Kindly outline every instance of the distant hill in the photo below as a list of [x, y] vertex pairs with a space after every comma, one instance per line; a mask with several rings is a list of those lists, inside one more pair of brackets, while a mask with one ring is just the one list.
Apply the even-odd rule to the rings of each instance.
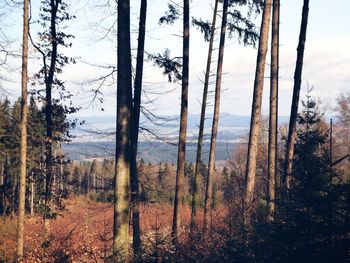
[[[64, 145], [64, 149], [73, 160], [80, 160], [92, 158], [114, 157], [115, 141], [115, 116], [104, 116], [100, 117], [83, 117], [78, 120], [86, 122], [73, 131], [74, 137], [71, 143]], [[177, 147], [168, 143], [176, 144], [178, 135], [178, 116], [168, 116], [163, 116], [158, 120], [152, 122], [144, 117], [141, 118], [141, 126], [155, 133], [157, 136], [150, 135], [140, 136], [139, 157], [144, 159], [148, 162], [172, 162], [176, 160], [177, 151]], [[217, 160], [226, 160], [234, 148], [236, 144], [242, 142], [242, 138], [246, 136], [249, 131], [250, 117], [230, 114], [226, 113], [221, 113], [219, 123], [217, 153]], [[188, 119], [188, 134], [187, 159], [192, 162], [195, 160], [196, 144], [198, 133], [199, 114], [189, 114]], [[205, 131], [204, 159], [208, 158], [210, 129], [213, 115], [209, 115], [206, 120]], [[280, 123], [287, 121], [287, 117], [279, 117]]]
[[[79, 118], [79, 122], [84, 120], [85, 124], [77, 127], [72, 133], [77, 137], [72, 141], [76, 142], [101, 141], [110, 141], [114, 139], [115, 123], [115, 116], [110, 116], [94, 117], [88, 116]], [[229, 141], [233, 142], [240, 138], [248, 133], [250, 121], [250, 116], [245, 116], [235, 115], [227, 113], [221, 113], [219, 121], [219, 129], [218, 140], [225, 142]], [[172, 115], [168, 115], [166, 116], [160, 116], [160, 119], [151, 121], [142, 116], [140, 122], [142, 127], [153, 132], [163, 139], [177, 141], [179, 122], [178, 116]], [[200, 118], [200, 114], [188, 114], [188, 141], [194, 141], [198, 134], [198, 126]], [[207, 117], [205, 124], [205, 133], [209, 136], [212, 120], [212, 116], [210, 113]], [[280, 123], [287, 121], [287, 117], [280, 117], [279, 120]], [[147, 137], [147, 139], [156, 140], [157, 142], [157, 138], [153, 138]], [[141, 137], [141, 140], [146, 139]]]
[[[220, 113], [219, 125], [223, 127], [248, 127], [250, 123], [250, 116], [237, 115], [228, 113]], [[85, 121], [88, 125], [95, 124], [109, 124], [113, 126], [115, 125], [116, 117], [113, 115], [109, 115], [105, 116], [87, 116], [79, 117], [79, 121]], [[197, 127], [200, 119], [200, 114], [188, 114], [188, 127], [190, 128]], [[163, 115], [158, 117], [162, 119], [169, 120], [167, 123], [167, 126], [174, 126], [178, 124], [179, 116], [175, 115]], [[210, 127], [213, 114], [208, 114], [206, 118], [206, 127]], [[286, 116], [280, 116], [279, 119], [280, 122], [286, 122], [289, 118]], [[149, 122], [148, 119], [141, 115], [141, 123]], [[157, 122], [162, 122], [161, 120]]]
[[[69, 154], [70, 159], [79, 161], [96, 158], [109, 158], [114, 157], [115, 147], [115, 142], [81, 142], [79, 143], [63, 144], [63, 150]], [[139, 152], [138, 157], [143, 159], [147, 162], [155, 163], [162, 162], [176, 162], [177, 154], [177, 147], [163, 142], [139, 142]], [[216, 161], [227, 160], [237, 144], [235, 143], [226, 143], [220, 142], [217, 144]], [[186, 159], [190, 162], [195, 162], [196, 154], [196, 144], [191, 143], [186, 146]], [[208, 156], [210, 143], [205, 143], [203, 147], [203, 160], [208, 161], [209, 155]]]

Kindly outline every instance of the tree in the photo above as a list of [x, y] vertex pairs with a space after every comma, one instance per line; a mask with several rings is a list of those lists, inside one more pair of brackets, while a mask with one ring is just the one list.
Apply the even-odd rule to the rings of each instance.
[[307, 101], [302, 101], [303, 109], [297, 118], [298, 124], [297, 135], [293, 160], [293, 186], [289, 191], [288, 197], [285, 201], [285, 205], [277, 210], [283, 210], [283, 216], [276, 217], [274, 222], [266, 224], [266, 228], [257, 228], [257, 234], [263, 234], [253, 239], [263, 243], [256, 247], [258, 252], [264, 246], [264, 252], [257, 256], [264, 262], [287, 262], [291, 260], [298, 262], [345, 262], [347, 258], [346, 249], [349, 239], [348, 233], [349, 227], [346, 222], [349, 197], [347, 191], [349, 187], [349, 182], [336, 179], [342, 176], [331, 164], [330, 130], [314, 99], [307, 95]]
[[[331, 167], [331, 156], [330, 152], [331, 148], [328, 149], [329, 134], [329, 130], [324, 121], [315, 101], [308, 93], [306, 101], [302, 101], [303, 109], [297, 120], [300, 127], [297, 131], [294, 160], [293, 177], [293, 189], [290, 190], [290, 200], [287, 200], [287, 221], [296, 226], [296, 230], [299, 234], [299, 238], [312, 247], [324, 247], [317, 257], [323, 254], [322, 258], [332, 261], [327, 254], [333, 245], [332, 234], [337, 231], [332, 228], [335, 223], [343, 220], [336, 218], [335, 213], [333, 219], [333, 212], [340, 203], [341, 198], [336, 190], [337, 186], [333, 186], [332, 178], [339, 175], [336, 170]], [[296, 251], [304, 251], [307, 257], [315, 257], [313, 248], [309, 252], [305, 252], [306, 244], [300, 246], [296, 246]], [[318, 236], [326, 235], [329, 237], [323, 240], [318, 240]], [[318, 260], [309, 260], [312, 261], [320, 261]], [[304, 229], [307, 229], [306, 233]]]
[[283, 178], [284, 184], [284, 188], [288, 190], [291, 186], [291, 178], [293, 161], [294, 147], [296, 136], [297, 134], [296, 129], [296, 125], [297, 121], [300, 92], [302, 80], [302, 74], [304, 55], [305, 46], [307, 29], [308, 22], [309, 6], [309, 0], [304, 0], [303, 8], [302, 13], [302, 17], [297, 54], [296, 66], [294, 76], [293, 96], [292, 100], [290, 117], [288, 134], [286, 148], [286, 153], [284, 171]]
[[89, 174], [89, 181], [91, 182], [90, 185], [90, 189], [88, 189], [89, 192], [91, 189], [94, 194], [96, 192], [97, 184], [97, 164], [96, 159], [94, 159], [91, 164]]
[[186, 177], [190, 179], [193, 177], [193, 163], [191, 162], [187, 162], [186, 160], [185, 164], [185, 168], [184, 177]]
[[179, 235], [179, 231], [181, 222], [182, 204], [182, 200], [184, 189], [183, 181], [184, 181], [185, 156], [186, 146], [187, 124], [188, 100], [189, 69], [189, 39], [190, 35], [189, 20], [189, 13], [190, 11], [189, 0], [183, 0], [183, 53], [182, 80], [181, 103], [180, 126], [179, 132], [178, 153], [177, 161], [176, 182], [175, 190], [174, 207], [173, 216], [172, 235], [176, 244]]
[[134, 253], [136, 256], [140, 248], [140, 232], [139, 203], [139, 178], [137, 168], [137, 158], [138, 140], [140, 117], [142, 87], [144, 53], [146, 21], [147, 4], [147, 0], [142, 0], [140, 8], [140, 17], [139, 26], [138, 45], [137, 54], [136, 71], [134, 87], [134, 95], [132, 113], [132, 125], [130, 137], [131, 139], [131, 157], [130, 161], [131, 177], [131, 199], [132, 205], [133, 239], [133, 245]]
[[20, 174], [20, 162], [21, 164], [20, 155], [20, 148], [21, 132], [20, 128], [21, 116], [21, 99], [19, 98], [12, 106], [11, 111], [10, 118], [10, 125], [8, 128], [9, 137], [7, 142], [7, 146], [9, 150], [9, 160], [8, 173], [10, 181], [11, 195], [10, 193], [11, 199], [11, 203], [10, 207], [12, 216], [14, 216], [15, 212], [18, 208], [18, 198], [19, 186], [18, 182], [19, 178], [18, 174]]
[[[68, 4], [61, 0], [41, 0], [40, 19], [38, 22], [43, 28], [43, 32], [38, 33], [41, 42], [37, 45], [33, 40], [30, 34], [29, 36], [33, 45], [42, 56], [42, 67], [39, 72], [35, 74], [35, 78], [39, 85], [44, 85], [44, 89], [36, 90], [36, 95], [44, 101], [44, 105], [43, 110], [45, 114], [46, 127], [45, 162], [46, 169], [45, 188], [45, 202], [44, 221], [46, 226], [48, 226], [48, 219], [54, 215], [50, 205], [51, 193], [51, 187], [55, 176], [53, 169], [55, 162], [53, 152], [55, 143], [62, 141], [67, 135], [69, 138], [69, 127], [75, 127], [75, 122], [66, 121], [66, 114], [74, 113], [79, 109], [72, 106], [71, 102], [69, 106], [59, 104], [63, 101], [71, 98], [71, 94], [66, 90], [64, 81], [59, 80], [57, 75], [62, 72], [62, 68], [67, 64], [75, 62], [74, 58], [70, 58], [59, 52], [59, 47], [67, 48], [72, 45], [70, 41], [74, 36], [66, 33], [62, 31], [63, 23], [76, 17], [71, 15], [68, 10]], [[59, 99], [53, 98], [53, 89], [57, 90], [59, 94]], [[41, 94], [45, 90], [45, 97]]]
[[88, 193], [90, 189], [90, 178], [88, 173], [85, 169], [82, 179], [81, 184], [81, 188], [82, 190], [85, 195], [88, 194]]
[[158, 168], [158, 173], [157, 180], [159, 184], [163, 184], [162, 183], [164, 179], [164, 171], [162, 167], [162, 163], [160, 161]]
[[219, 0], [215, 0], [212, 23], [211, 28], [208, 53], [204, 84], [200, 118], [199, 131], [196, 156], [195, 170], [193, 182], [193, 187], [191, 209], [191, 222], [190, 227], [192, 232], [196, 224], [197, 205], [198, 199], [198, 188], [199, 180], [200, 166], [202, 162], [202, 149], [204, 134], [204, 128], [206, 111], [208, 92], [210, 72], [211, 72], [211, 66], [213, 46], [215, 34], [216, 21], [218, 4]]
[[[0, 209], [2, 214], [11, 213], [20, 210], [20, 200], [19, 195], [20, 189], [21, 155], [20, 157], [21, 139], [21, 131], [20, 127], [22, 119], [21, 114], [21, 98], [12, 104], [6, 99], [0, 102], [0, 134], [0, 199]], [[31, 96], [27, 112], [28, 117], [27, 124], [27, 151], [26, 164], [27, 174], [31, 174], [30, 182], [35, 182], [31, 179], [35, 179], [36, 201], [42, 197], [43, 186], [42, 167], [43, 158], [42, 158], [44, 139], [44, 120], [42, 112], [36, 106], [33, 98]], [[32, 187], [30, 192], [33, 201], [33, 195], [34, 191]], [[31, 208], [34, 208], [34, 203], [31, 201]]]
[[80, 170], [78, 166], [75, 166], [73, 170], [72, 178], [72, 182], [71, 182], [74, 194], [77, 195], [81, 194], [81, 186], [82, 186]]
[[[196, 219], [196, 201], [198, 198], [198, 186], [199, 182], [198, 177], [202, 159], [202, 146], [204, 134], [204, 126], [207, 102], [208, 89], [209, 83], [213, 44], [215, 33], [215, 28], [218, 3], [223, 1], [215, 1], [213, 17], [213, 23], [205, 22], [200, 19], [192, 19], [192, 24], [199, 28], [202, 33], [204, 33], [204, 37], [205, 41], [209, 41], [209, 48], [207, 62], [207, 67], [205, 73], [205, 77], [201, 110], [198, 141], [197, 143], [196, 166], [194, 184], [194, 190], [192, 193], [191, 225], [192, 231], [194, 227]], [[254, 23], [252, 23], [250, 19], [251, 14], [259, 12], [261, 3], [258, 1], [247, 1], [235, 0], [233, 1], [229, 1], [228, 6], [228, 14], [227, 23], [228, 37], [232, 38], [236, 35], [239, 42], [245, 45], [255, 45], [258, 35], [256, 32]], [[232, 9], [237, 6], [244, 6], [248, 8], [247, 17], [244, 17], [239, 9]]]
[[27, 163], [27, 116], [28, 112], [27, 103], [27, 93], [28, 71], [28, 44], [29, 22], [28, 0], [24, 0], [23, 5], [23, 35], [22, 58], [22, 77], [21, 84], [22, 88], [21, 105], [21, 144], [20, 155], [21, 165], [19, 195], [18, 221], [17, 244], [17, 257], [20, 261], [23, 256], [24, 230], [25, 204], [26, 183]]
[[118, 38], [117, 36], [118, 46], [117, 53], [118, 59], [117, 66], [118, 70], [117, 91], [117, 121], [116, 140], [115, 173], [114, 208], [113, 243], [113, 253], [115, 258], [119, 258], [127, 262], [129, 254], [129, 224], [130, 202], [130, 126], [132, 106], [131, 64], [130, 33], [130, 0], [118, 1]]
[[2, 135], [0, 138], [0, 146], [1, 168], [1, 210], [1, 214], [4, 215], [6, 214], [8, 209], [7, 204], [7, 198], [9, 190], [11, 187], [10, 182], [9, 165], [9, 161], [11, 154], [11, 150], [13, 146], [13, 142], [11, 142], [12, 138], [11, 133], [11, 104], [7, 98], [0, 102], [0, 131]]
[[[37, 105], [34, 97], [30, 95], [28, 110], [29, 114], [28, 119], [28, 140], [27, 146], [28, 172], [31, 176], [30, 177], [31, 208], [31, 211], [34, 213], [35, 208], [40, 208], [37, 206], [43, 199], [44, 195], [43, 194], [44, 188], [43, 183], [45, 179], [43, 165], [43, 153], [45, 153], [45, 116], [42, 110]], [[39, 209], [38, 212], [42, 212]]]
[[265, 65], [267, 50], [271, 10], [272, 0], [265, 0], [264, 5], [262, 19], [257, 59], [255, 76], [253, 97], [249, 139], [248, 148], [248, 152], [246, 168], [246, 178], [245, 201], [245, 215], [244, 217], [245, 223], [249, 223], [249, 212], [252, 206], [254, 197], [254, 191], [256, 175], [257, 152], [258, 148], [258, 139], [260, 130], [262, 97], [264, 81]]
[[350, 94], [349, 92], [345, 94], [341, 94], [337, 99], [337, 103], [336, 110], [338, 114], [338, 117], [342, 124], [342, 125], [345, 129], [345, 134], [344, 143], [343, 143], [346, 147], [345, 152], [347, 155], [347, 172], [350, 173]]
[[274, 0], [273, 3], [272, 33], [271, 49], [270, 90], [270, 103], [269, 126], [269, 134], [268, 157], [268, 179], [267, 202], [268, 211], [267, 214], [267, 221], [273, 221], [274, 217], [275, 207], [275, 197], [277, 160], [277, 151], [278, 153], [277, 145], [278, 123], [278, 89], [279, 67], [279, 13], [280, 5], [279, 0]]
[[225, 45], [226, 29], [227, 22], [228, 4], [228, 0], [224, 0], [223, 5], [223, 10], [220, 40], [219, 48], [218, 63], [216, 77], [215, 97], [214, 108], [214, 112], [212, 124], [212, 128], [210, 148], [209, 157], [209, 167], [207, 177], [205, 199], [204, 210], [203, 231], [205, 232], [208, 227], [211, 205], [212, 205], [212, 195], [213, 179], [215, 171], [215, 163], [216, 159], [215, 156], [216, 148], [217, 132], [219, 119], [220, 107], [221, 84], [222, 80], [222, 72], [224, 52]]

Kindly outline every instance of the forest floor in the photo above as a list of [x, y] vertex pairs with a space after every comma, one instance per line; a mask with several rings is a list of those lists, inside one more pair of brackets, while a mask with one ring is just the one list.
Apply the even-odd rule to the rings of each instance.
[[[43, 220], [41, 216], [27, 217], [25, 224], [25, 262], [105, 262], [105, 259], [110, 255], [112, 244], [113, 210], [112, 204], [106, 203], [100, 203], [92, 201], [86, 197], [82, 196], [68, 199], [64, 211], [55, 219], [51, 219], [49, 229], [48, 242], [45, 242], [45, 234]], [[149, 204], [141, 206], [141, 223], [142, 236], [147, 236], [147, 234], [157, 231], [162, 231], [162, 235], [169, 235], [171, 230], [172, 214], [173, 210], [171, 204]], [[12, 260], [15, 254], [16, 242], [16, 228], [17, 217], [10, 217], [0, 218], [0, 262], [7, 262]], [[190, 208], [185, 206], [184, 211], [183, 225], [189, 226], [190, 214]]]

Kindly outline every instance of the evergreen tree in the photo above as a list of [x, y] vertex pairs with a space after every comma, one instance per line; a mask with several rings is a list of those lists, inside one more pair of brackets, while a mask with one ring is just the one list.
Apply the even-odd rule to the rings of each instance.
[[229, 202], [231, 198], [232, 194], [232, 188], [231, 190], [230, 186], [232, 182], [230, 174], [228, 168], [225, 166], [224, 165], [222, 172], [223, 182], [222, 189], [223, 193], [223, 197], [224, 201]]
[[186, 162], [185, 165], [185, 174], [184, 172], [185, 177], [190, 178], [194, 177], [193, 176], [194, 171], [194, 167], [192, 162]]
[[8, 175], [8, 160], [10, 152], [8, 146], [9, 148], [10, 143], [9, 141], [11, 137], [9, 129], [11, 121], [10, 114], [10, 102], [7, 98], [0, 102], [0, 196], [1, 200], [0, 207], [0, 213], [4, 216], [7, 211], [7, 196], [9, 192], [10, 187], [10, 183]]
[[[262, 237], [264, 250], [269, 252], [261, 256], [271, 262], [290, 262], [290, 258], [295, 262], [346, 262], [346, 247], [349, 242], [349, 227], [346, 220], [346, 213], [349, 197], [344, 190], [349, 188], [349, 183], [334, 183], [333, 179], [340, 175], [331, 165], [328, 144], [328, 129], [324, 128], [325, 124], [314, 100], [308, 96], [308, 100], [303, 103], [304, 109], [298, 118], [297, 140], [295, 146], [295, 153], [293, 162], [292, 185], [282, 211], [277, 214], [278, 221], [268, 227], [267, 236]], [[266, 245], [274, 247], [265, 248]], [[257, 228], [260, 234], [261, 229]]]
[[[33, 96], [31, 96], [29, 100], [29, 104], [28, 109], [29, 113], [28, 124], [28, 150], [29, 168], [29, 172], [31, 175], [30, 181], [35, 185], [33, 189], [35, 193], [33, 206], [35, 207], [44, 200], [45, 187], [44, 184], [45, 179], [44, 162], [44, 158], [43, 154], [45, 151], [45, 116], [42, 111], [37, 105]], [[40, 209], [36, 212], [41, 212]]]
[[96, 175], [97, 171], [97, 163], [95, 159], [94, 159], [92, 163], [91, 164], [89, 174], [90, 182], [91, 182], [90, 186], [90, 190], [93, 190], [91, 191], [96, 192], [96, 187], [97, 173]]
[[[71, 121], [66, 120], [67, 114], [75, 113], [78, 109], [69, 102], [65, 105], [63, 102], [70, 99], [72, 96], [65, 86], [65, 82], [59, 79], [57, 75], [62, 72], [64, 66], [71, 63], [75, 63], [75, 59], [67, 56], [60, 52], [60, 48], [69, 48], [72, 44], [70, 41], [74, 36], [63, 31], [66, 28], [65, 23], [76, 17], [69, 12], [69, 6], [65, 1], [59, 0], [42, 0], [40, 10], [38, 24], [42, 27], [43, 31], [38, 33], [39, 43], [31, 42], [42, 56], [42, 67], [35, 76], [35, 80], [33, 84], [37, 84], [41, 88], [32, 92], [40, 99], [44, 101], [44, 106], [42, 109], [45, 114], [46, 128], [45, 173], [46, 171], [45, 188], [45, 204], [46, 206], [44, 216], [46, 226], [48, 223], [47, 219], [52, 216], [52, 211], [53, 206], [49, 205], [51, 198], [51, 191], [52, 183], [57, 180], [55, 171], [56, 161], [53, 153], [57, 144], [65, 140], [69, 133], [69, 127], [75, 127], [75, 120]], [[45, 90], [45, 96], [41, 95], [43, 90]]]
[[157, 176], [158, 180], [158, 183], [161, 184], [162, 184], [164, 177], [164, 171], [162, 167], [162, 163], [160, 162], [158, 166], [158, 178]]
[[72, 182], [71, 182], [74, 194], [77, 195], [81, 194], [81, 188], [82, 184], [81, 181], [81, 177], [80, 170], [78, 166], [76, 166], [73, 171], [72, 178]]

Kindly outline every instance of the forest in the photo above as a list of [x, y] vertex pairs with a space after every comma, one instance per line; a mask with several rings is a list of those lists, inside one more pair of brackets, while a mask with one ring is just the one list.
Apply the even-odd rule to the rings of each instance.
[[[348, 262], [350, 257], [350, 93], [348, 89], [350, 72], [343, 68], [332, 68], [344, 89], [329, 81], [319, 87], [303, 77], [328, 75], [328, 58], [325, 52], [309, 57], [309, 35], [318, 12], [311, 16], [314, 6], [309, 0], [292, 1], [299, 15], [291, 18], [297, 26], [297, 31], [284, 32], [283, 20], [296, 11], [282, 12], [285, 0], [172, 0], [160, 5], [157, 1], [63, 0], [0, 0], [0, 262]], [[255, 58], [249, 62], [249, 86], [244, 91], [239, 86], [241, 74], [228, 63], [232, 58], [231, 51], [242, 52], [248, 48]], [[238, 121], [231, 130], [221, 122], [227, 106], [239, 108], [247, 91], [249, 122], [246, 127], [244, 116], [228, 118], [225, 122]], [[114, 114], [113, 130], [105, 129], [101, 123], [93, 126], [80, 114], [85, 111], [88, 120], [93, 111], [98, 111], [98, 119]], [[294, 37], [297, 43], [290, 63], [281, 52], [288, 37]], [[81, 154], [82, 158], [74, 159], [70, 151], [86, 138], [81, 134], [90, 134], [96, 141], [86, 141]], [[171, 115], [157, 112], [158, 105], [166, 105]], [[107, 45], [101, 50], [87, 49], [93, 43]], [[168, 33], [173, 43], [160, 41], [163, 32]], [[89, 41], [81, 37], [82, 31], [93, 32]], [[197, 114], [192, 114], [193, 95], [197, 100]], [[289, 64], [294, 72], [287, 76], [283, 64]], [[109, 65], [101, 56], [113, 56]], [[94, 22], [84, 24], [79, 16]], [[193, 74], [200, 67], [201, 77]], [[75, 92], [74, 85], [79, 86], [79, 93]], [[241, 68], [246, 63], [242, 55]], [[173, 100], [180, 105], [175, 110]], [[197, 54], [203, 58], [199, 64]], [[320, 69], [317, 60], [322, 60]]]

